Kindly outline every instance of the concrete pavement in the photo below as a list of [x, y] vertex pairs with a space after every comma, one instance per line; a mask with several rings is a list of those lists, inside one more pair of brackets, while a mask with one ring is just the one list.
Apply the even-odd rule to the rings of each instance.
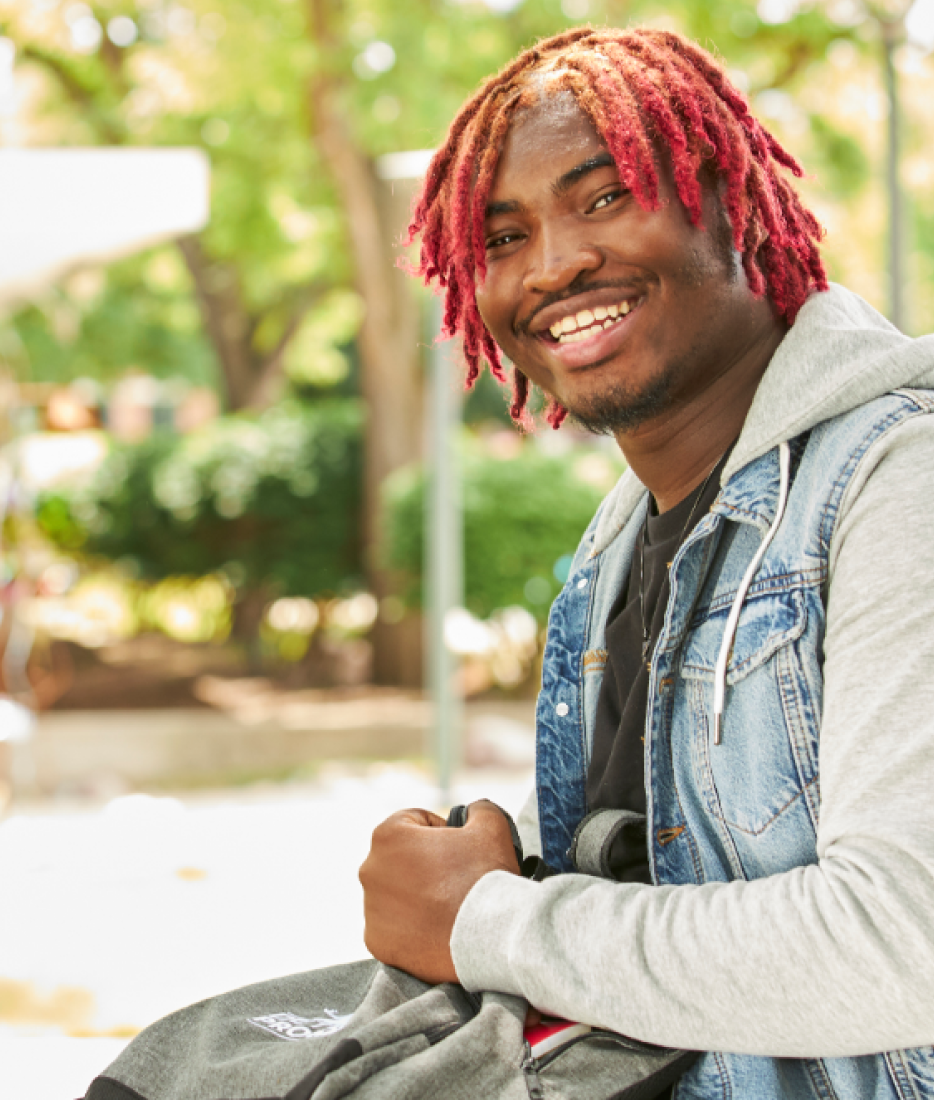
[[[71, 1100], [82, 1095], [92, 1077], [110, 1062], [129, 1035], [175, 1007], [252, 981], [359, 958], [364, 954], [360, 891], [356, 876], [374, 826], [392, 811], [413, 804], [442, 809], [429, 772], [407, 763], [324, 763], [313, 782], [255, 784], [241, 790], [162, 796], [131, 794], [96, 803], [46, 802], [23, 806], [0, 823], [0, 875], [5, 903], [0, 908], [0, 1100]], [[456, 778], [454, 802], [488, 796], [516, 812], [531, 784], [531, 767], [465, 769]], [[491, 725], [486, 732], [493, 747], [497, 733]]]

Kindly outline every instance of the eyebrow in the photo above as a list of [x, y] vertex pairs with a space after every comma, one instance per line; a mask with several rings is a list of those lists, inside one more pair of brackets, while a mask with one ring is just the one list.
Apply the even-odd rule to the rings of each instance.
[[519, 212], [523, 209], [523, 205], [519, 201], [513, 200], [500, 202], [488, 203], [485, 210], [485, 218], [492, 218], [501, 215], [510, 214]]
[[615, 167], [615, 162], [611, 154], [606, 150], [577, 165], [565, 173], [554, 182], [551, 189], [555, 197], [560, 197], [567, 193], [577, 182], [592, 172], [607, 167]]
[[[589, 174], [600, 169], [608, 167], [615, 167], [615, 162], [611, 154], [606, 150], [577, 165], [562, 175], [552, 184], [551, 189], [555, 197], [560, 197], [566, 194], [576, 183]], [[523, 204], [517, 199], [486, 204], [485, 218], [493, 218], [500, 215], [512, 214], [520, 212], [524, 209]]]

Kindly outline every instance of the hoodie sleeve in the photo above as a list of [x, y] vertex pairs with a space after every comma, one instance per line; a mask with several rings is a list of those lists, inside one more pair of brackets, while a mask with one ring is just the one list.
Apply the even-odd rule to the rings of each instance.
[[896, 427], [866, 455], [845, 496], [830, 555], [820, 756], [822, 801], [817, 863], [760, 880], [658, 887], [605, 882], [570, 874], [536, 884], [498, 871], [479, 880], [460, 909], [451, 942], [455, 966], [465, 987], [519, 994], [544, 1011], [603, 1026], [646, 1041], [678, 1047], [784, 1057], [851, 1056], [934, 1043], [934, 628], [934, 416], [921, 416]]

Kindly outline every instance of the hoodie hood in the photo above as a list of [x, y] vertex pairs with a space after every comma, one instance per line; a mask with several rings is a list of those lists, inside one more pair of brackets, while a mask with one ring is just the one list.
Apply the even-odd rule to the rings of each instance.
[[[762, 378], [739, 438], [721, 476], [721, 486], [750, 462], [816, 425], [899, 388], [934, 389], [934, 335], [915, 339], [905, 336], [858, 295], [834, 283], [827, 291], [812, 294], [772, 358]], [[606, 499], [595, 535], [592, 553], [599, 553], [615, 538], [644, 494], [646, 488], [628, 469]]]

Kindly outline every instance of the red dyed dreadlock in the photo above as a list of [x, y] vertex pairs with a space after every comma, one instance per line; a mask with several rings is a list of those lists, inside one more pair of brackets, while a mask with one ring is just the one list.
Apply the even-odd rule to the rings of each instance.
[[[570, 92], [606, 142], [624, 183], [644, 209], [658, 210], [658, 147], [668, 149], [677, 193], [695, 226], [702, 224], [700, 169], [708, 165], [725, 184], [724, 205], [750, 288], [757, 297], [767, 294], [780, 314], [791, 324], [811, 289], [825, 290], [828, 284], [817, 246], [823, 231], [778, 168], [782, 166], [800, 178], [802, 167], [750, 114], [746, 99], [730, 82], [722, 66], [704, 49], [675, 33], [651, 29], [603, 30], [577, 28], [543, 41], [519, 56], [466, 102], [431, 164], [409, 226], [409, 241], [421, 236], [420, 261], [415, 273], [446, 291], [442, 337], [462, 335], [469, 390], [477, 379], [484, 358], [496, 379], [506, 382], [499, 350], [480, 317], [474, 287], [486, 274], [484, 226], [486, 204], [508, 129], [517, 110], [534, 104], [543, 93], [530, 77], [547, 72], [552, 93]], [[510, 413], [516, 422], [525, 422], [529, 389], [528, 378], [515, 368]], [[557, 428], [567, 412], [554, 402], [548, 410], [548, 421]]]

